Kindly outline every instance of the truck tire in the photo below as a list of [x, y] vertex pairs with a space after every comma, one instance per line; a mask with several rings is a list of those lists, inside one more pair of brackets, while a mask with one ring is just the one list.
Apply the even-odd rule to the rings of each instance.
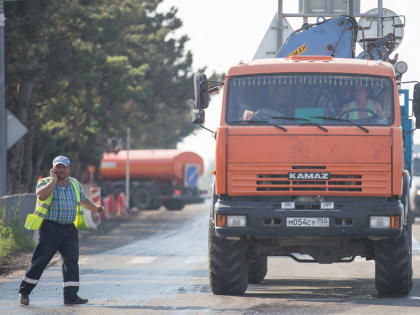
[[375, 242], [375, 286], [379, 296], [384, 296], [408, 295], [412, 287], [412, 259], [411, 242], [410, 240], [412, 236], [411, 224], [409, 224], [404, 227], [400, 236], [396, 238], [381, 240]]
[[209, 223], [209, 242], [208, 246], [209, 256], [209, 274], [210, 284], [212, 291], [215, 295], [243, 295], [247, 289], [248, 283], [248, 263], [246, 255], [247, 255], [247, 243], [243, 240], [228, 240], [217, 236], [215, 232], [215, 228], [213, 223]]
[[183, 209], [185, 205], [182, 201], [178, 200], [166, 200], [162, 202], [164, 203], [163, 204], [167, 210], [173, 211], [174, 210], [181, 210]]
[[267, 256], [262, 256], [264, 257], [258, 257], [257, 259], [249, 261], [248, 266], [248, 282], [254, 284], [259, 283], [264, 279], [266, 275], [268, 270], [267, 265], [268, 265], [268, 261]]
[[153, 207], [153, 202], [154, 200], [152, 191], [149, 187], [142, 185], [140, 185], [135, 188], [130, 199], [131, 199], [131, 204], [141, 210], [152, 209]]

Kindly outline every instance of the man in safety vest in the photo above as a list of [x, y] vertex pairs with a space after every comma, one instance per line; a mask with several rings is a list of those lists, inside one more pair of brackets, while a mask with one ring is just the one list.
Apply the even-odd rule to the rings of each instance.
[[23, 305], [29, 305], [29, 295], [36, 285], [46, 267], [57, 251], [61, 254], [63, 263], [62, 267], [64, 294], [64, 304], [68, 305], [88, 303], [87, 299], [80, 298], [77, 294], [79, 287], [79, 269], [78, 262], [79, 254], [78, 229], [84, 229], [88, 228], [81, 206], [91, 211], [103, 212], [103, 207], [94, 203], [91, 199], [86, 196], [81, 185], [76, 179], [69, 177], [70, 169], [70, 160], [64, 156], [58, 156], [53, 161], [53, 167], [50, 171], [50, 176], [39, 181], [36, 190], [37, 202], [35, 212], [27, 217], [25, 228], [32, 230], [39, 230], [37, 245], [32, 257], [31, 262], [20, 285], [19, 292], [19, 303]]
[[368, 98], [368, 93], [366, 89], [363, 85], [357, 85], [353, 89], [354, 100], [350, 102], [343, 106], [341, 110], [340, 118], [345, 118], [353, 120], [366, 119], [370, 118], [383, 119], [385, 118], [384, 112], [380, 103], [374, 100]]

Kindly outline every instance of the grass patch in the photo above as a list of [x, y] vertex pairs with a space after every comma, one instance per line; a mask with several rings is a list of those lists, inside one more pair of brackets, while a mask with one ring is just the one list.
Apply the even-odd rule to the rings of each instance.
[[10, 255], [22, 252], [29, 251], [33, 250], [35, 246], [33, 239], [24, 234], [21, 229], [19, 222], [16, 215], [10, 222], [6, 222], [6, 211], [4, 206], [0, 211], [0, 260], [2, 260]]

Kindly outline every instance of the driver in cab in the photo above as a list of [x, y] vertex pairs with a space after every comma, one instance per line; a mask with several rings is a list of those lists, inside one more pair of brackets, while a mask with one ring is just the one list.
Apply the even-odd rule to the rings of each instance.
[[286, 86], [281, 87], [277, 85], [270, 85], [267, 89], [267, 94], [266, 101], [262, 101], [263, 105], [258, 108], [249, 109], [245, 109], [243, 113], [243, 120], [248, 121], [255, 117], [260, 119], [269, 118], [275, 116], [290, 116], [290, 110], [288, 102], [289, 96], [289, 92]]
[[385, 119], [385, 115], [381, 104], [375, 100], [368, 98], [368, 93], [366, 89], [362, 84], [357, 86], [353, 87], [353, 100], [343, 106], [340, 114], [340, 118], [344, 118], [352, 120], [367, 119], [372, 118], [381, 119]]

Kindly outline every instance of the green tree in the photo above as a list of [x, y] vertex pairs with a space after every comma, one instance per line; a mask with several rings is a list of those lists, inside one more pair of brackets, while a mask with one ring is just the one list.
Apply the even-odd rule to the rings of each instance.
[[28, 127], [29, 133], [8, 152], [8, 192], [31, 191], [37, 176], [49, 169], [52, 158], [59, 154], [66, 154], [71, 158], [73, 171], [79, 176], [89, 164], [98, 165], [110, 137], [122, 136], [128, 126], [133, 129], [133, 148], [164, 148], [173, 147], [194, 129], [189, 116], [192, 96], [192, 54], [185, 51], [186, 35], [176, 39], [171, 35], [182, 25], [175, 8], [163, 13], [156, 12], [161, 0], [99, 0], [94, 2], [86, 0], [64, 1], [28, 0], [21, 3], [14, 3], [6, 5], [6, 69], [7, 107]]

